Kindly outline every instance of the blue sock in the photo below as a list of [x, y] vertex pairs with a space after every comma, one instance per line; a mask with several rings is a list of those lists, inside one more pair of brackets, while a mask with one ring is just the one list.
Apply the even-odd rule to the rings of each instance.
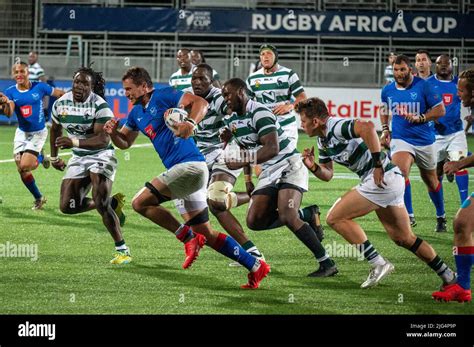
[[461, 201], [461, 205], [468, 197], [468, 191], [469, 179], [468, 172], [467, 170], [457, 171], [455, 177], [459, 192]]
[[407, 211], [410, 216], [414, 216], [413, 208], [412, 203], [411, 184], [410, 180], [407, 177], [405, 180], [405, 187], [404, 200]]
[[41, 198], [42, 196], [35, 182], [35, 180], [32, 174], [30, 173], [20, 176], [24, 184], [30, 192], [35, 198], [36, 200]]
[[445, 217], [444, 200], [442, 186], [441, 182], [439, 182], [438, 187], [433, 191], [429, 191], [429, 195], [436, 209], [436, 213], [437, 217]]
[[457, 282], [462, 288], [466, 289], [470, 289], [470, 278], [471, 270], [473, 259], [473, 254], [454, 255], [457, 269]]
[[252, 256], [239, 245], [233, 238], [222, 233], [219, 233], [217, 240], [213, 248], [225, 256], [234, 260], [238, 262], [250, 271], [251, 271], [256, 264], [257, 260], [256, 258]]
[[40, 154], [37, 156], [38, 163], [41, 164], [42, 164], [42, 163], [44, 159], [44, 157], [42, 153], [38, 153]]

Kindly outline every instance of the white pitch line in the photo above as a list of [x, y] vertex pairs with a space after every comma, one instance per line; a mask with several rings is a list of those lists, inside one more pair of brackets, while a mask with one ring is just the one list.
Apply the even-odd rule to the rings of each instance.
[[[131, 148], [136, 148], [151, 147], [154, 145], [150, 143], [146, 143], [144, 144], [140, 144], [132, 145]], [[5, 160], [0, 160], [0, 164], [3, 163], [9, 163], [14, 162], [14, 159], [7, 159]], [[72, 152], [63, 152], [58, 154], [60, 155], [58, 156], [68, 156], [72, 155]]]

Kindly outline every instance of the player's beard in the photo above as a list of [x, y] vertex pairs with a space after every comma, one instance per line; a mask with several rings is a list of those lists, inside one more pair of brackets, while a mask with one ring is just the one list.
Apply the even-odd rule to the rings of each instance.
[[150, 95], [154, 92], [153, 91], [151, 92], [145, 93], [137, 98], [133, 104], [134, 105], [138, 105], [142, 104], [144, 97], [147, 95], [152, 96]]
[[409, 71], [406, 75], [401, 78], [398, 78], [397, 81], [398, 84], [403, 87], [407, 87], [410, 80], [410, 73]]

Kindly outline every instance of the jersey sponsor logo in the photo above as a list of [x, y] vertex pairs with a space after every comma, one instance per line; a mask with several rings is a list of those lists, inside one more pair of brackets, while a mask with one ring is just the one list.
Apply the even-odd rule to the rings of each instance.
[[277, 84], [278, 86], [282, 86], [284, 82], [282, 82], [284, 81], [280, 78], [277, 79]]
[[262, 93], [262, 99], [264, 103], [272, 103], [276, 101], [276, 96], [274, 91], [266, 91]]
[[28, 118], [29, 117], [32, 115], [32, 107], [31, 105], [27, 105], [25, 106], [21, 106], [20, 109], [21, 113], [24, 118]]
[[445, 106], [450, 105], [453, 101], [453, 94], [449, 93], [445, 93], [447, 94], [442, 94], [443, 102]]
[[152, 124], [149, 124], [145, 129], [145, 133], [152, 141], [156, 137], [156, 133], [153, 128]]

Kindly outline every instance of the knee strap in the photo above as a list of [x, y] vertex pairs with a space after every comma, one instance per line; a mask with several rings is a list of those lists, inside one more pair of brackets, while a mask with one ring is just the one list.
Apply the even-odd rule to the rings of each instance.
[[233, 207], [236, 207], [238, 202], [236, 194], [232, 192], [233, 186], [231, 183], [224, 181], [215, 181], [209, 185], [208, 190], [208, 199], [215, 202], [222, 203], [226, 205], [226, 209], [229, 209]]
[[150, 182], [146, 182], [145, 185], [145, 187], [149, 189], [154, 196], [158, 199], [158, 203], [160, 204], [167, 201], [170, 201], [171, 199], [161, 194]]
[[191, 219], [186, 222], [185, 224], [189, 226], [197, 225], [205, 223], [209, 221], [209, 216], [208, 207], [207, 207]]
[[416, 253], [418, 249], [423, 241], [421, 238], [417, 237], [417, 238], [414, 243], [409, 249], [411, 252]]

